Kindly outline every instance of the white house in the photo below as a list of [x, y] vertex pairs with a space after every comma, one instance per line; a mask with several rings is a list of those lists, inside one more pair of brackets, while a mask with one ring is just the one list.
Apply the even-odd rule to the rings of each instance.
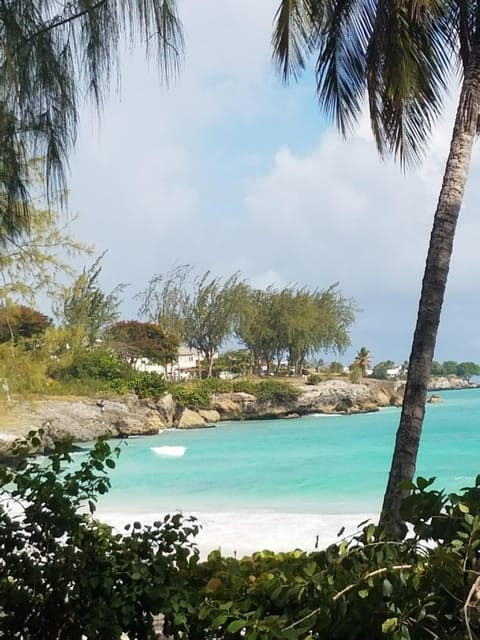
[[186, 380], [195, 375], [198, 371], [199, 363], [202, 359], [202, 353], [198, 350], [184, 345], [180, 345], [177, 356], [177, 360], [164, 366], [159, 364], [154, 364], [147, 358], [142, 358], [136, 361], [134, 365], [135, 369], [140, 371], [155, 372], [160, 374], [167, 378], [175, 380]]
[[386, 376], [389, 378], [396, 378], [400, 377], [403, 368], [401, 364], [397, 366], [392, 368], [387, 369], [386, 372]]

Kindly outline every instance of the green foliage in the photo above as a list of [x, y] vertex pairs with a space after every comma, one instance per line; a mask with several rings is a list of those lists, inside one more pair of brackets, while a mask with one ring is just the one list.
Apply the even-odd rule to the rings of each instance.
[[0, 307], [0, 342], [27, 340], [42, 335], [52, 324], [52, 319], [33, 308], [22, 305], [8, 305]]
[[258, 383], [248, 380], [233, 380], [233, 392], [241, 392], [256, 396], [258, 392]]
[[41, 393], [47, 391], [47, 375], [46, 371], [47, 363], [40, 353], [29, 349], [27, 345], [20, 344], [15, 348], [15, 352], [12, 356], [12, 349], [9, 343], [0, 344], [0, 378], [5, 378], [8, 382], [11, 393]]
[[212, 375], [215, 355], [220, 349], [225, 340], [232, 334], [234, 323], [244, 287], [240, 280], [240, 276], [237, 272], [224, 280], [219, 277], [213, 277], [208, 270], [204, 275], [194, 280], [192, 293], [186, 293], [184, 307], [183, 336], [189, 347], [197, 349], [203, 354], [208, 364], [208, 377]]
[[469, 362], [462, 362], [457, 365], [456, 370], [456, 375], [457, 375], [469, 381], [472, 376], [476, 376], [480, 375], [480, 365], [473, 362], [467, 361]]
[[322, 375], [318, 374], [310, 374], [307, 379], [306, 384], [311, 385], [315, 385], [319, 384], [322, 380]]
[[350, 343], [348, 330], [354, 320], [356, 308], [354, 301], [345, 298], [335, 285], [325, 290], [309, 290], [297, 287], [287, 287], [280, 291], [271, 286], [264, 291], [245, 287], [241, 299], [237, 321], [236, 336], [250, 351], [252, 361], [259, 371], [261, 365], [265, 365], [269, 373], [275, 362], [277, 373], [283, 356], [287, 355], [290, 368], [296, 373], [300, 373], [304, 367], [308, 356], [314, 355], [323, 350], [331, 350], [343, 352]]
[[362, 378], [362, 369], [360, 365], [355, 362], [351, 365], [350, 370], [350, 379], [352, 383], [357, 383], [361, 382]]
[[72, 358], [65, 358], [57, 363], [53, 362], [48, 369], [47, 373], [54, 379], [61, 379], [66, 380], [70, 379], [85, 380], [92, 379], [104, 381], [106, 383], [113, 383], [128, 376], [130, 372], [130, 368], [121, 359], [118, 355], [111, 351], [99, 348], [84, 349], [73, 354]]
[[328, 369], [327, 369], [329, 373], [334, 374], [343, 374], [344, 370], [344, 366], [341, 362], [335, 361], [334, 361], [329, 364]]
[[127, 381], [128, 388], [134, 391], [139, 398], [155, 398], [157, 399], [163, 396], [168, 390], [168, 385], [163, 376], [155, 372], [147, 372], [135, 371]]
[[80, 105], [87, 95], [99, 109], [108, 92], [111, 78], [118, 72], [118, 47], [127, 40], [140, 43], [148, 50], [156, 50], [158, 65], [162, 77], [167, 77], [178, 69], [183, 47], [183, 38], [174, 0], [147, 0], [140, 3], [122, 2], [85, 2], [77, 0], [67, 2], [26, 0], [21, 2], [9, 2], [2, 5], [0, 49], [0, 84], [2, 88], [0, 107], [1, 138], [0, 153], [0, 240], [6, 235], [16, 240], [21, 233], [29, 231], [31, 216], [28, 163], [32, 149], [43, 158], [44, 188], [51, 197], [56, 196], [58, 188], [65, 190], [65, 173], [69, 155], [77, 137]]
[[388, 361], [383, 361], [376, 364], [373, 368], [372, 373], [372, 377], [376, 379], [384, 380], [388, 378], [387, 374], [387, 370], [395, 367], [395, 363], [391, 360], [386, 360]]
[[227, 380], [219, 378], [212, 378], [203, 379], [197, 383], [197, 387], [204, 389], [210, 393], [229, 393], [233, 391], [233, 384], [231, 380]]
[[169, 390], [173, 397], [177, 402], [185, 407], [195, 410], [196, 409], [209, 408], [211, 403], [211, 392], [208, 388], [198, 384], [191, 385], [173, 384], [169, 384]]
[[233, 386], [234, 391], [248, 393], [255, 396], [259, 401], [268, 402], [268, 401], [279, 402], [288, 402], [296, 399], [299, 395], [299, 391], [291, 383], [278, 380], [268, 379], [257, 383], [245, 380], [243, 381], [234, 381]]
[[433, 376], [448, 376], [455, 375], [469, 381], [472, 376], [480, 375], [480, 365], [470, 361], [465, 362], [447, 361], [441, 363], [434, 361], [432, 364], [432, 370], [431, 372]]
[[276, 380], [265, 380], [258, 383], [256, 396], [258, 400], [266, 402], [270, 401], [279, 402], [287, 402], [295, 400], [299, 395], [299, 391], [292, 385], [290, 383]]
[[160, 324], [151, 322], [121, 321], [109, 327], [107, 334], [108, 339], [114, 349], [132, 363], [142, 358], [146, 358], [153, 362], [165, 365], [176, 360], [180, 344], [178, 336], [167, 333]]
[[18, 451], [23, 453], [14, 473], [4, 465], [0, 466], [0, 489], [2, 500], [0, 504], [0, 634], [1, 638], [40, 640], [78, 640], [82, 637], [118, 640], [124, 632], [131, 638], [153, 638], [153, 615], [167, 610], [172, 616], [171, 597], [187, 611], [188, 604], [181, 596], [185, 572], [195, 564], [197, 552], [189, 539], [199, 531], [195, 521], [176, 514], [144, 527], [137, 521], [120, 533], [94, 519], [97, 495], [106, 493], [110, 487], [109, 471], [115, 467], [119, 449], [111, 449], [106, 440], [100, 440], [79, 465], [73, 466], [68, 445], [59, 444], [44, 464], [24, 458], [32, 445], [38, 446], [45, 433], [30, 433], [28, 440], [19, 445]]
[[74, 270], [65, 259], [73, 256], [91, 253], [91, 248], [83, 243], [76, 241], [68, 232], [73, 219], [61, 222], [58, 214], [55, 210], [38, 208], [30, 204], [28, 232], [23, 230], [15, 240], [9, 236], [5, 238], [2, 226], [2, 195], [0, 190], [0, 295], [4, 306], [11, 306], [10, 300], [17, 301], [24, 301], [29, 305], [35, 305], [38, 292], [46, 293], [51, 299], [56, 299], [62, 289], [62, 276], [73, 276]]
[[207, 561], [190, 566], [185, 575], [188, 592], [188, 611], [174, 599], [170, 605], [176, 617], [166, 613], [166, 631], [176, 638], [187, 637], [191, 640], [237, 639], [268, 640], [275, 638], [290, 640], [317, 638], [324, 640], [364, 639], [421, 640], [428, 638], [463, 640], [468, 637], [467, 624], [473, 633], [478, 633], [480, 620], [473, 586], [477, 577], [478, 552], [480, 547], [480, 476], [475, 486], [449, 496], [431, 489], [431, 481], [419, 477], [410, 497], [404, 504], [404, 514], [412, 529], [410, 536], [402, 542], [386, 540], [384, 530], [367, 521], [356, 535], [322, 550], [307, 554], [299, 550], [286, 553], [259, 552], [241, 559], [222, 557], [219, 552], [212, 552]]
[[225, 352], [218, 355], [214, 362], [214, 371], [228, 371], [234, 374], [239, 374], [244, 375], [249, 371], [250, 365], [250, 356], [247, 349], [238, 349]]
[[103, 292], [99, 285], [99, 279], [101, 272], [101, 261], [105, 254], [101, 254], [89, 269], [84, 268], [83, 272], [77, 277], [72, 285], [64, 288], [61, 303], [55, 311], [63, 324], [71, 330], [82, 328], [90, 344], [92, 346], [107, 326], [119, 318], [120, 296], [126, 285], [122, 284], [117, 285], [109, 294]]
[[119, 451], [101, 439], [79, 465], [74, 466], [66, 445], [59, 443], [47, 462], [29, 461], [24, 457], [31, 446], [38, 447], [45, 434], [40, 430], [19, 446], [20, 461], [14, 472], [5, 465], [0, 466], [0, 590], [0, 636], [19, 640], [76, 639], [80, 636], [116, 640], [125, 632], [132, 638], [153, 638], [152, 615], [164, 613], [164, 633], [176, 640], [263, 640], [280, 639], [365, 640], [423, 640], [427, 638], [462, 640], [479, 636], [480, 618], [476, 599], [480, 542], [480, 475], [472, 486], [450, 495], [432, 488], [433, 479], [418, 477], [402, 507], [402, 515], [411, 528], [406, 540], [389, 541], [385, 529], [364, 521], [355, 535], [310, 554], [299, 550], [281, 553], [261, 551], [240, 559], [223, 557], [215, 550], [201, 563], [190, 539], [199, 530], [194, 520], [175, 514], [144, 528], [137, 522], [120, 534], [94, 519], [97, 496], [109, 490], [109, 471], [114, 468]]

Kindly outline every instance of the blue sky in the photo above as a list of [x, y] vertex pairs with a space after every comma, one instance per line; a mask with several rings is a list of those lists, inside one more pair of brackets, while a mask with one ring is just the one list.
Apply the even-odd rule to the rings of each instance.
[[[313, 74], [308, 72], [299, 84], [284, 87], [272, 71], [270, 42], [276, 0], [233, 0], [221, 3], [216, 0], [183, 0], [179, 5], [186, 36], [186, 57], [180, 77], [167, 88], [159, 83], [153, 64], [147, 64], [141, 50], [123, 58], [121, 90], [107, 101], [100, 123], [86, 107], [83, 115], [77, 149], [71, 161], [71, 209], [80, 215], [73, 232], [85, 241], [94, 242], [99, 253], [107, 248], [102, 276], [105, 290], [120, 282], [130, 283], [122, 309], [125, 319], [137, 316], [138, 302], [133, 299], [154, 273], [166, 272], [176, 263], [191, 263], [199, 273], [211, 268], [215, 274], [227, 276], [239, 269], [254, 286], [299, 284], [323, 288], [339, 280], [343, 294], [356, 300], [362, 310], [352, 331], [352, 348], [342, 359], [347, 363], [358, 348], [368, 346], [376, 361], [389, 358], [401, 362], [408, 357], [429, 233], [450, 136], [453, 102], [447, 104], [445, 120], [435, 130], [430, 150], [422, 166], [404, 176], [393, 162], [382, 162], [377, 156], [365, 117], [354, 136], [344, 141], [321, 115], [315, 99]], [[478, 160], [474, 158], [457, 240], [437, 349], [436, 359], [480, 360], [479, 307], [477, 288], [479, 223], [474, 204], [478, 199]]]

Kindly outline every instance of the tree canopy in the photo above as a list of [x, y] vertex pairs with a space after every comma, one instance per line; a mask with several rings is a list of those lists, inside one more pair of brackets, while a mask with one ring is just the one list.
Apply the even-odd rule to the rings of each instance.
[[146, 358], [153, 362], [165, 365], [174, 361], [178, 357], [179, 337], [167, 333], [161, 324], [131, 320], [118, 322], [109, 327], [107, 334], [108, 340], [119, 354], [127, 358], [131, 364], [142, 358]]
[[50, 198], [65, 187], [65, 171], [77, 134], [80, 104], [84, 96], [90, 96], [98, 109], [110, 86], [110, 81], [118, 72], [118, 46], [127, 39], [132, 43], [140, 43], [149, 51], [155, 51], [161, 77], [167, 79], [178, 70], [183, 51], [183, 36], [174, 0], [122, 0], [118, 2], [99, 0], [41, 1], [26, 0], [21, 2], [2, 2], [0, 8], [0, 85], [2, 89], [0, 106], [0, 240], [5, 234], [12, 238], [29, 229], [30, 217], [30, 184], [27, 164], [32, 155], [42, 156], [46, 190]]

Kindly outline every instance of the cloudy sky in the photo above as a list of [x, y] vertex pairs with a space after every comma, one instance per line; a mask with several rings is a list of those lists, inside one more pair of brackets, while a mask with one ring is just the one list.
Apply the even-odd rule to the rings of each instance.
[[[315, 99], [313, 74], [307, 74], [298, 85], [284, 87], [272, 70], [270, 40], [277, 0], [181, 0], [179, 4], [186, 36], [186, 57], [180, 77], [167, 89], [159, 83], [153, 64], [148, 65], [141, 50], [123, 59], [120, 95], [113, 95], [106, 105], [100, 122], [85, 109], [77, 149], [71, 163], [71, 210], [80, 214], [73, 233], [85, 241], [94, 242], [99, 252], [109, 249], [103, 261], [103, 286], [108, 290], [120, 282], [130, 283], [122, 309], [124, 318], [136, 318], [139, 303], [132, 296], [145, 287], [152, 274], [168, 271], [174, 264], [189, 263], [200, 273], [208, 269], [226, 276], [239, 269], [254, 286], [297, 284], [323, 288], [338, 281], [344, 295], [355, 299], [362, 310], [352, 330], [352, 348], [342, 359], [347, 362], [359, 347], [368, 346], [376, 361], [390, 358], [400, 362], [408, 358], [429, 234], [449, 140], [452, 104], [435, 132], [430, 151], [421, 167], [404, 175], [395, 164], [378, 160], [366, 119], [354, 136], [345, 142], [320, 114]], [[477, 293], [479, 219], [475, 211], [480, 189], [478, 160], [474, 159], [458, 234], [435, 359], [480, 360], [480, 303]]]

